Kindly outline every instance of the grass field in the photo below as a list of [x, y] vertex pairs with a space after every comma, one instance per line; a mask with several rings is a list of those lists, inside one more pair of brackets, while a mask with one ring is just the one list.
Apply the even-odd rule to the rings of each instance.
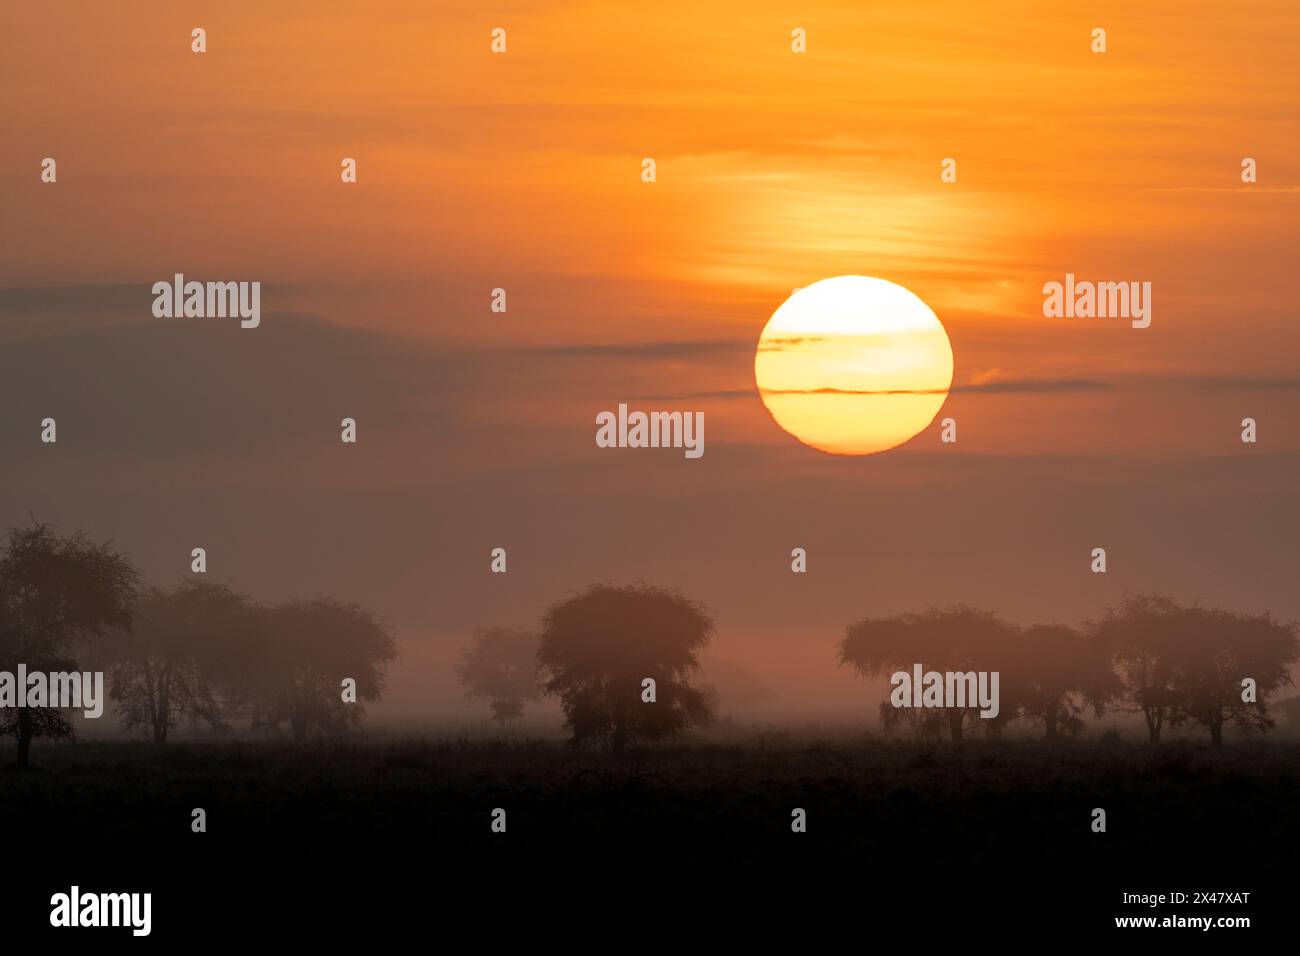
[[[701, 899], [712, 899], [715, 919], [739, 912], [760, 939], [765, 913], [781, 910], [798, 926], [813, 926], [798, 913], [821, 913], [816, 932], [829, 933], [845, 909], [876, 922], [998, 935], [1114, 932], [1113, 916], [1152, 912], [1119, 904], [1124, 892], [1223, 890], [1252, 892], [1249, 908], [1215, 908], [1214, 914], [1247, 912], [1261, 925], [1290, 919], [1289, 859], [1300, 835], [1300, 742], [1250, 739], [1221, 749], [1182, 741], [1156, 746], [1098, 738], [1069, 741], [968, 741], [961, 749], [860, 735], [803, 737], [768, 732], [725, 744], [697, 741], [633, 751], [621, 760], [542, 739], [394, 738], [298, 746], [274, 741], [167, 744], [92, 742], [37, 746], [32, 770], [0, 772], [0, 849], [21, 863], [3, 905], [38, 929], [53, 893], [82, 887], [153, 892], [158, 931], [189, 939], [197, 924], [215, 939], [243, 940], [252, 924], [281, 921], [281, 930], [369, 942], [376, 914], [397, 912], [416, 920], [479, 919], [481, 927], [530, 910], [544, 921], [572, 907], [586, 926], [595, 905], [620, 934]], [[207, 811], [207, 833], [191, 833], [191, 810]], [[806, 810], [807, 832], [791, 832], [793, 809]], [[1092, 810], [1106, 810], [1107, 832], [1092, 832]], [[493, 809], [506, 810], [506, 833], [491, 831]]]
[[[1290, 844], [1300, 833], [1300, 742], [1250, 740], [1217, 750], [1196, 743], [1149, 745], [1105, 740], [968, 742], [961, 748], [868, 737], [808, 740], [758, 735], [737, 744], [684, 743], [638, 750], [620, 760], [542, 740], [399, 739], [340, 743], [235, 742], [215, 744], [76, 743], [36, 747], [33, 771], [0, 773], [0, 807], [8, 820], [24, 820], [30, 833], [55, 833], [72, 818], [83, 833], [170, 843], [205, 838], [190, 832], [191, 809], [206, 809], [209, 840], [411, 837], [434, 840], [444, 854], [502, 847], [598, 858], [615, 848], [670, 847], [696, 855], [725, 854], [730, 861], [795, 856], [812, 863], [934, 855], [980, 866], [1011, 851], [1034, 858], [1064, 851], [1138, 865], [1154, 857], [1202, 860], [1232, 856], [1246, 845], [1263, 854]], [[490, 832], [491, 811], [506, 809], [506, 835]], [[1099, 806], [1107, 813], [1107, 833], [1092, 833], [1092, 811]], [[807, 833], [791, 833], [792, 809], [807, 811]]]

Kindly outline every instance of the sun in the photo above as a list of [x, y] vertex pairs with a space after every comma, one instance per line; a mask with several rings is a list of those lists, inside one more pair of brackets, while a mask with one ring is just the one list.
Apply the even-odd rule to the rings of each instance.
[[780, 427], [805, 444], [825, 452], [842, 455], [868, 455], [900, 446], [924, 430], [934, 419], [946, 398], [952, 382], [953, 356], [947, 333], [934, 312], [916, 295], [900, 285], [879, 278], [849, 275], [826, 278], [794, 292], [772, 315], [759, 338], [755, 359], [755, 379], [764, 405]]

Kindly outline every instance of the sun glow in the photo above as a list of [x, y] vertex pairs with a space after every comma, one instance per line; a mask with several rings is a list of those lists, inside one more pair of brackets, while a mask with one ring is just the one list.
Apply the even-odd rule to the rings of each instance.
[[760, 336], [755, 361], [755, 378], [763, 403], [779, 425], [806, 445], [834, 454], [863, 455], [888, 450], [909, 440], [927, 427], [942, 406], [952, 382], [953, 358], [947, 334], [932, 310], [912, 292], [886, 280], [861, 276], [842, 276], [825, 279], [797, 291], [774, 312]]

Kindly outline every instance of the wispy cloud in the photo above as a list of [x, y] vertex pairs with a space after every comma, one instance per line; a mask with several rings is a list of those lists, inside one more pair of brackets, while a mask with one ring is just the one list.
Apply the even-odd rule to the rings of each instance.
[[753, 345], [749, 341], [736, 339], [717, 341], [675, 341], [589, 344], [574, 344], [536, 347], [516, 351], [524, 354], [572, 358], [599, 358], [672, 359], [687, 359], [723, 356], [745, 351], [752, 351]]
[[1113, 383], [1092, 379], [1070, 378], [997, 378], [984, 381], [976, 381], [954, 385], [950, 390], [955, 393], [981, 393], [990, 394], [1064, 392], [1086, 392], [1106, 390], [1116, 387]]

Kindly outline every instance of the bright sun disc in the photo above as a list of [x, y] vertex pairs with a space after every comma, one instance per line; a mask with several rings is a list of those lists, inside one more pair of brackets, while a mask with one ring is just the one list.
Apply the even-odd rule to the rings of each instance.
[[818, 281], [793, 293], [772, 315], [759, 338], [755, 360], [755, 377], [762, 401], [779, 426], [805, 444], [832, 454], [863, 455], [884, 451], [906, 442], [929, 426], [946, 399], [952, 381], [953, 357], [947, 333], [933, 311], [915, 294], [893, 282], [866, 276], [839, 276]]

